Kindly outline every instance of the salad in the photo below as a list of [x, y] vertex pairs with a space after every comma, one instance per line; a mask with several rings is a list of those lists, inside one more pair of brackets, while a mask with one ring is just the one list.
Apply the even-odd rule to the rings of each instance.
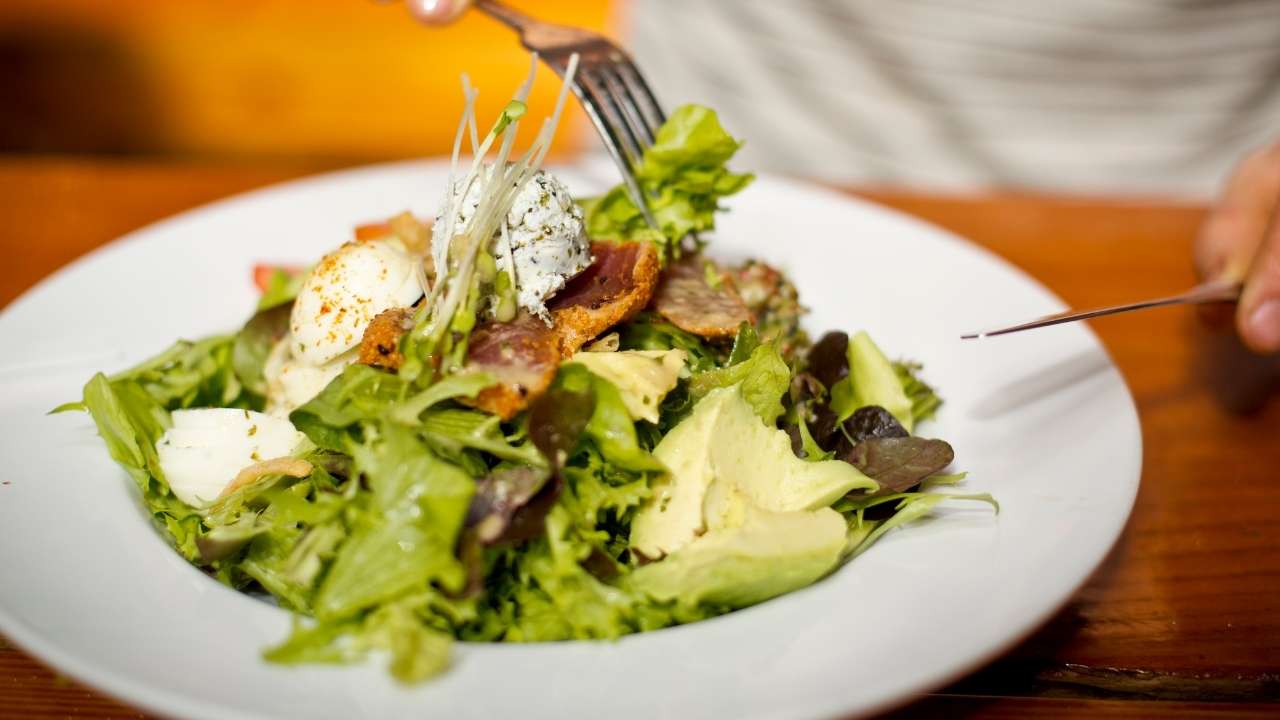
[[[297, 616], [292, 633], [263, 654], [274, 663], [345, 662], [386, 650], [394, 677], [416, 683], [446, 669], [454, 640], [517, 642], [613, 638], [718, 616], [818, 582], [891, 531], [954, 499], [994, 500], [938, 490], [960, 482], [948, 443], [915, 434], [941, 404], [915, 364], [890, 361], [865, 333], [830, 332], [812, 342], [800, 325], [804, 310], [798, 290], [779, 269], [758, 261], [725, 266], [705, 250], [721, 198], [747, 188], [753, 177], [726, 167], [739, 146], [710, 109], [690, 104], [674, 111], [639, 164], [638, 177], [658, 224], [650, 228], [621, 185], [598, 197], [581, 198], [541, 166], [566, 99], [567, 82], [531, 147], [517, 155], [514, 134], [526, 117], [531, 76], [482, 138], [477, 131], [473, 90], [463, 78], [467, 106], [455, 140], [450, 181], [432, 219], [406, 214], [356, 229], [354, 237], [305, 270], [260, 269], [261, 302], [240, 330], [175, 345], [135, 367], [88, 381], [81, 400], [56, 409], [88, 411], [114, 460], [132, 477], [156, 526], [182, 556], [229, 587], [268, 597]], [[475, 160], [461, 159], [466, 138]]]

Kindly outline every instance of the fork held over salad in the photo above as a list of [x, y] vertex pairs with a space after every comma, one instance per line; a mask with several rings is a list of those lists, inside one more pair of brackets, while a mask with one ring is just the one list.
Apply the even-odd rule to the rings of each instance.
[[[704, 247], [722, 198], [748, 187], [753, 177], [726, 168], [739, 145], [708, 108], [691, 105], [673, 111], [642, 160], [638, 178], [659, 225], [650, 228], [620, 186], [596, 198], [580, 198], [541, 165], [565, 102], [565, 90], [531, 146], [517, 154], [514, 133], [528, 118], [529, 77], [484, 137], [475, 131], [474, 91], [464, 79], [466, 106], [455, 142], [450, 180], [430, 223], [408, 213], [364, 227], [306, 271], [258, 272], [262, 302], [240, 331], [177, 344], [131, 370], [91, 378], [81, 401], [61, 407], [89, 411], [111, 455], [130, 474], [159, 530], [185, 558], [230, 587], [267, 596], [304, 619], [264, 657], [280, 663], [354, 661], [373, 651], [387, 652], [394, 677], [414, 683], [447, 669], [451, 642], [604, 639], [702, 620], [772, 598], [821, 580], [884, 535], [949, 499], [994, 500], [938, 490], [960, 482], [948, 443], [915, 435], [940, 404], [915, 365], [890, 361], [865, 333], [828, 333], [813, 344], [802, 329], [800, 295], [781, 270], [760, 261], [723, 265]], [[467, 137], [474, 160], [461, 159]]]

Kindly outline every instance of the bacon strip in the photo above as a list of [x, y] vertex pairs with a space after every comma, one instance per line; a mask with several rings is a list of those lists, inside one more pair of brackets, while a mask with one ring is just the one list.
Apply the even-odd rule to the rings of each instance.
[[621, 243], [594, 241], [590, 247], [595, 260], [591, 266], [574, 278], [549, 303], [555, 329], [560, 337], [560, 350], [567, 357], [610, 328], [633, 317], [649, 303], [657, 285], [660, 269], [660, 260], [655, 247], [649, 242], [631, 242]]
[[[467, 366], [493, 373], [499, 383], [479, 393], [470, 404], [508, 420], [549, 387], [560, 361], [617, 324], [626, 321], [648, 305], [658, 284], [660, 261], [655, 248], [648, 242], [592, 242], [593, 264], [573, 279], [548, 304], [552, 319], [551, 326], [524, 311], [510, 323], [486, 322], [478, 326], [470, 336]], [[397, 346], [413, 315], [412, 307], [387, 311], [377, 316], [366, 330], [359, 351], [360, 363], [396, 370], [403, 361]]]
[[540, 319], [523, 312], [516, 319], [509, 323], [487, 322], [477, 327], [472, 333], [468, 350], [468, 367], [489, 372], [497, 378], [498, 383], [480, 392], [470, 404], [507, 420], [526, 407], [531, 399], [543, 393], [553, 380], [561, 358], [558, 335]]
[[[743, 322], [754, 322], [751, 313], [737, 291], [731, 276], [709, 260], [699, 255], [691, 255], [669, 265], [663, 275], [654, 298], [653, 307], [657, 312], [682, 330], [710, 339], [733, 338]], [[713, 287], [708, 275], [719, 276], [718, 280]]]

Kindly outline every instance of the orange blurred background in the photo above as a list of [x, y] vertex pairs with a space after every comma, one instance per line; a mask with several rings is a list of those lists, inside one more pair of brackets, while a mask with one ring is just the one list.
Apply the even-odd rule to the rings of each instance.
[[[0, 11], [0, 152], [137, 154], [190, 157], [303, 159], [320, 164], [339, 164], [448, 153], [463, 104], [459, 76], [465, 71], [480, 90], [478, 105], [481, 125], [491, 122], [528, 71], [528, 57], [510, 30], [475, 12], [447, 29], [426, 28], [412, 19], [403, 4], [358, 0], [3, 0]], [[602, 0], [513, 0], [510, 4], [547, 20], [590, 27], [616, 38], [616, 3]], [[530, 103], [534, 121], [522, 124], [526, 143], [553, 104], [560, 82], [541, 67]], [[595, 140], [575, 103], [561, 128], [554, 152], [562, 156]]]

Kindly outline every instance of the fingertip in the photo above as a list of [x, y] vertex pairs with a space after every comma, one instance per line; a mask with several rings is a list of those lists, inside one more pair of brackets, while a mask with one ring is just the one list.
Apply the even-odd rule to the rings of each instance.
[[1229, 207], [1217, 207], [1202, 225], [1193, 248], [1193, 261], [1198, 277], [1203, 281], [1225, 280], [1240, 281], [1246, 276], [1252, 256], [1261, 237], [1261, 229], [1238, 209]]
[[466, 0], [407, 0], [407, 4], [410, 11], [419, 21], [431, 25], [443, 25], [453, 22], [466, 10], [470, 3]]
[[1260, 353], [1272, 353], [1280, 351], [1280, 298], [1270, 298], [1255, 304], [1241, 305], [1238, 319], [1239, 331], [1246, 344], [1253, 350]]

